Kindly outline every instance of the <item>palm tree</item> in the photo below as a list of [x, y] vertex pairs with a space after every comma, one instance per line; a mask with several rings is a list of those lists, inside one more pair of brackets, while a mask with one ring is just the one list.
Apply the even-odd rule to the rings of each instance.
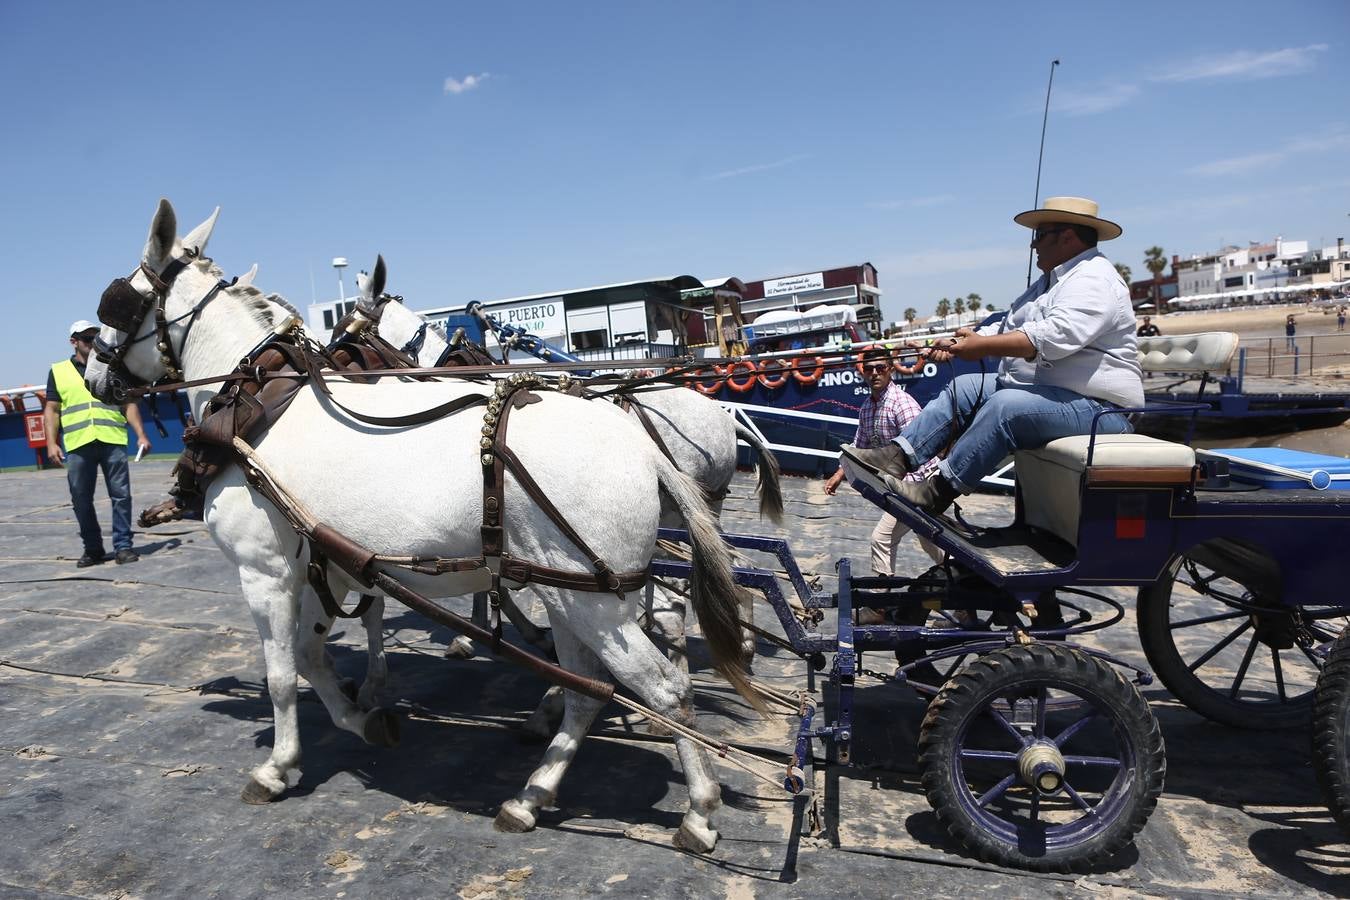
[[967, 297], [966, 309], [972, 313], [972, 321], [974, 321], [974, 315], [980, 311], [982, 300], [981, 296], [976, 293], [970, 293]]
[[1114, 264], [1116, 270], [1127, 286], [1132, 282], [1132, 272], [1129, 266], [1118, 262]]
[[914, 322], [917, 317], [917, 310], [911, 307], [905, 309], [903, 313], [903, 317], [908, 326], [911, 330]]
[[1145, 265], [1152, 275], [1154, 284], [1151, 289], [1153, 301], [1157, 307], [1161, 307], [1160, 278], [1167, 265], [1163, 248], [1155, 245], [1145, 250]]
[[986, 304], [985, 309], [988, 312], [995, 312], [995, 307], [991, 302], [990, 304]]
[[935, 314], [939, 317], [944, 318], [950, 314], [951, 310], [949, 299], [944, 297], [936, 304]]

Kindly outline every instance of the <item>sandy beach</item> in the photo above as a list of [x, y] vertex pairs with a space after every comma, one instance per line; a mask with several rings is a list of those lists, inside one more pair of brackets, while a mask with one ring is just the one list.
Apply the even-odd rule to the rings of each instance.
[[[1335, 307], [1292, 304], [1286, 305], [1171, 313], [1153, 317], [1153, 321], [1164, 333], [1172, 335], [1208, 331], [1236, 331], [1241, 337], [1241, 345], [1248, 349], [1248, 373], [1265, 374], [1267, 365], [1280, 375], [1292, 373], [1292, 357], [1285, 353], [1284, 336], [1285, 317], [1291, 313], [1295, 315], [1302, 372], [1307, 373], [1309, 362], [1319, 379], [1350, 378], [1350, 331], [1337, 334]], [[1270, 446], [1350, 457], [1350, 422], [1338, 426], [1308, 429], [1272, 434], [1226, 436], [1222, 438], [1197, 439], [1197, 445], [1220, 447]]]

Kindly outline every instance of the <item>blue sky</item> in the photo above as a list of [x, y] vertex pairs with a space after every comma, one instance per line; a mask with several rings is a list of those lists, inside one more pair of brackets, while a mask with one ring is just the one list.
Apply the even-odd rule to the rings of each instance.
[[366, 268], [383, 252], [390, 266], [389, 288], [420, 307], [674, 274], [759, 278], [871, 260], [878, 267], [885, 317], [895, 320], [909, 305], [928, 315], [939, 298], [974, 293], [1006, 303], [1025, 281], [1027, 233], [1010, 216], [1031, 206], [1048, 63], [1058, 57], [1041, 192], [1093, 197], [1126, 234], [1103, 248], [1142, 275], [1144, 247], [1185, 254], [1275, 236], [1329, 243], [1350, 234], [1350, 3], [1183, 3], [608, 3], [71, 3], [6, 0], [0, 6], [0, 173], [0, 256], [12, 285], [0, 388], [44, 379], [46, 366], [66, 353], [64, 330], [73, 318], [92, 318], [103, 287], [135, 266], [158, 197], [174, 202], [183, 232], [222, 206], [210, 253], [231, 274], [260, 263], [257, 285], [302, 305], [337, 295], [332, 256]]

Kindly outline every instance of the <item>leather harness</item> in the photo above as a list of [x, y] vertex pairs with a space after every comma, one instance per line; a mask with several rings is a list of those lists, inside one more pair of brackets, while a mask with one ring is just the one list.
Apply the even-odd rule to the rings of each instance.
[[[293, 330], [270, 338], [241, 362], [233, 376], [209, 402], [200, 424], [184, 430], [185, 448], [174, 468], [173, 498], [141, 513], [139, 524], [144, 528], [200, 512], [207, 483], [227, 464], [245, 462], [234, 438], [250, 442], [278, 420], [307, 380], [343, 412], [364, 423], [384, 427], [404, 427], [426, 423], [475, 406], [486, 405], [480, 448], [483, 481], [482, 552], [476, 557], [455, 558], [378, 555], [322, 523], [312, 523], [297, 515], [283, 490], [248, 465], [241, 466], [251, 485], [272, 503], [311, 547], [307, 578], [329, 615], [351, 618], [361, 616], [371, 603], [368, 596], [351, 613], [343, 610], [327, 585], [326, 566], [330, 561], [368, 588], [375, 582], [374, 563], [390, 564], [428, 575], [485, 570], [491, 574], [490, 598], [494, 611], [493, 644], [499, 644], [501, 629], [496, 613], [506, 590], [535, 583], [574, 590], [614, 593], [620, 598], [646, 584], [646, 570], [617, 573], [594, 552], [547, 496], [506, 441], [510, 412], [541, 400], [531, 389], [548, 388], [541, 377], [520, 372], [497, 381], [491, 394], [471, 393], [427, 410], [393, 417], [374, 417], [346, 407], [333, 398], [322, 374], [326, 368], [363, 382], [362, 370], [389, 364], [389, 357], [373, 348], [344, 340], [321, 350]], [[513, 557], [507, 550], [505, 530], [505, 474], [509, 470], [524, 491], [589, 561], [592, 573], [564, 570]]]

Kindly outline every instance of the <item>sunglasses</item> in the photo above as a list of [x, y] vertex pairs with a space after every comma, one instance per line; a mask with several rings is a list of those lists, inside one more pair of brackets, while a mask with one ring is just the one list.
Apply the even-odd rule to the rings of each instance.
[[1031, 242], [1033, 246], [1049, 236], [1065, 231], [1070, 230], [1071, 226], [1065, 225], [1057, 225], [1035, 230], [1033, 237]]
[[866, 365], [865, 369], [870, 372], [877, 373], [888, 372], [891, 368], [890, 363], [880, 362], [882, 363], [873, 363]]

